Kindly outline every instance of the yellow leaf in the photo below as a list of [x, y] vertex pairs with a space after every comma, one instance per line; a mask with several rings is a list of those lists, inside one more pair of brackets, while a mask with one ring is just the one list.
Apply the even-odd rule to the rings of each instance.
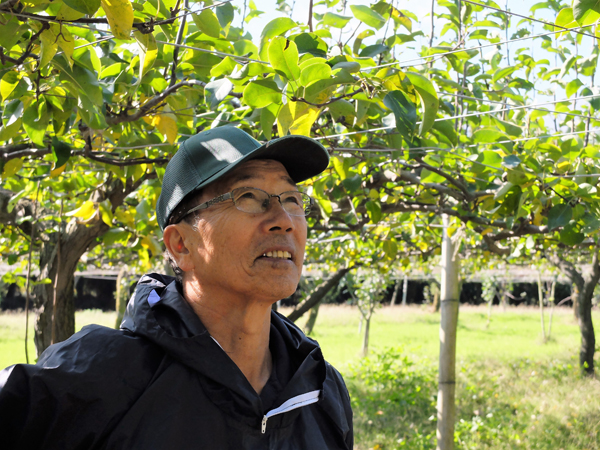
[[481, 233], [482, 236], [484, 236], [492, 232], [493, 230], [492, 228], [488, 228], [484, 230]]
[[290, 112], [293, 118], [293, 122], [290, 127], [290, 133], [310, 136], [311, 127], [315, 120], [317, 119], [320, 109], [301, 102], [290, 102]]
[[147, 236], [146, 236], [144, 237], [143, 237], [140, 243], [143, 247], [151, 251], [154, 256], [161, 254], [163, 251], [161, 246], [155, 238]]
[[59, 20], [71, 21], [76, 20], [84, 16], [85, 14], [81, 12], [77, 11], [73, 9], [63, 2], [56, 16], [56, 19]]
[[156, 40], [152, 34], [143, 34], [138, 31], [134, 31], [134, 36], [141, 50], [139, 58], [140, 58], [140, 71], [139, 80], [141, 81], [142, 77], [152, 68], [156, 59], [158, 51]]
[[93, 201], [89, 200], [85, 202], [78, 208], [65, 214], [67, 216], [80, 217], [86, 221], [93, 217], [96, 213], [96, 208]]
[[537, 226], [539, 226], [541, 225], [543, 220], [543, 216], [538, 212], [537, 211], [534, 215], [533, 224]]
[[451, 237], [455, 234], [459, 227], [451, 226], [447, 228], [447, 233], [449, 237]]
[[66, 163], [61, 166], [52, 170], [51, 171], [50, 173], [51, 177], [56, 177], [64, 172], [64, 171], [66, 167]]
[[130, 0], [101, 0], [102, 8], [104, 9], [111, 31], [116, 38], [119, 39], [129, 40], [131, 35], [133, 20], [133, 9]]
[[162, 135], [166, 137], [168, 142], [172, 144], [175, 142], [178, 133], [176, 116], [170, 113], [171, 110], [167, 105], [162, 112], [155, 116], [153, 123], [157, 128]]
[[18, 172], [21, 168], [23, 164], [23, 160], [21, 159], [16, 158], [8, 161], [4, 166], [2, 176], [4, 179], [12, 176]]
[[113, 215], [112, 210], [112, 205], [109, 200], [106, 200], [100, 203], [99, 204], [99, 208], [102, 220], [103, 220], [107, 225], [112, 226]]
[[57, 37], [55, 33], [53, 33], [52, 25], [50, 28], [43, 31], [40, 36], [41, 44], [41, 55], [39, 68], [44, 67], [52, 60], [58, 49]]

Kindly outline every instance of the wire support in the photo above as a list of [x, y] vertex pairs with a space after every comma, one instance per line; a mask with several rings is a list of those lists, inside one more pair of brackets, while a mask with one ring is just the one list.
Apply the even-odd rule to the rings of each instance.
[[[542, 111], [546, 112], [571, 116], [578, 117], [587, 118], [585, 119], [592, 117], [588, 114], [581, 114], [569, 112], [555, 110], [543, 108], [539, 108], [527, 105], [528, 107], [527, 109]], [[465, 96], [461, 94], [443, 93], [440, 95], [456, 96], [463, 99], [476, 101], [486, 103], [503, 105], [506, 106], [506, 103], [502, 102], [485, 99], [480, 99], [475, 97]], [[557, 102], [560, 103], [567, 102], [564, 100]], [[526, 106], [524, 105], [513, 105], [516, 106]]]
[[[433, 54], [434, 55], [422, 56], [402, 61], [393, 62], [365, 68], [361, 69], [361, 72], [369, 71], [374, 69], [392, 66], [395, 65], [401, 65], [412, 62], [433, 58], [440, 58], [444, 56], [471, 50], [479, 50], [484, 48], [503, 45], [524, 40], [533, 39], [537, 38], [565, 32], [564, 30], [555, 31], [531, 36], [527, 36], [504, 41], [500, 41], [496, 43], [483, 44], [478, 46], [457, 49], [446, 52]], [[594, 24], [577, 27], [578, 28], [587, 28], [592, 26]], [[402, 66], [405, 67], [411, 67], [419, 64], [415, 64], [410, 66]], [[427, 61], [423, 61], [424, 64]]]
[[270, 66], [270, 63], [264, 61], [253, 59], [247, 57], [235, 55], [227, 53], [214, 50], [209, 50], [201, 48], [195, 47], [190, 46], [182, 44], [177, 44], [164, 41], [157, 40], [156, 42], [161, 44], [166, 45], [194, 50], [226, 57], [227, 56], [240, 60], [247, 62], [255, 62], [265, 64]]
[[582, 28], [578, 27], [571, 28], [565, 27], [548, 22], [541, 20], [522, 15], [498, 8], [491, 6], [483, 4], [470, 0], [461, 0], [468, 3], [485, 8], [490, 9], [524, 19], [543, 24], [555, 27], [564, 30], [560, 32], [568, 31], [572, 31], [575, 33], [594, 38], [596, 40], [598, 40], [598, 37], [594, 35], [577, 31], [576, 32], [576, 28]]

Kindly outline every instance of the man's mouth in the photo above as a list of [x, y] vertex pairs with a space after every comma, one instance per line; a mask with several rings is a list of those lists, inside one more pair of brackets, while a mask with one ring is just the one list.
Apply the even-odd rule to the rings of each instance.
[[289, 252], [285, 251], [270, 251], [263, 254], [262, 257], [274, 258], [287, 259], [291, 260], [292, 256]]

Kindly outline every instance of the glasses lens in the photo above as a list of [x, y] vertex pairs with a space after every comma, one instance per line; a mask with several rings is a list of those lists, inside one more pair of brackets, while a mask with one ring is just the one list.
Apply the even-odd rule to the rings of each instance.
[[237, 209], [241, 211], [254, 214], [258, 213], [262, 213], [267, 210], [269, 202], [269, 197], [267, 193], [258, 189], [250, 188], [239, 188], [232, 191], [234, 203]]
[[310, 197], [306, 194], [296, 191], [283, 192], [285, 193], [280, 194], [281, 203], [283, 207], [290, 215], [299, 216], [304, 216], [310, 214], [310, 208], [311, 204]]

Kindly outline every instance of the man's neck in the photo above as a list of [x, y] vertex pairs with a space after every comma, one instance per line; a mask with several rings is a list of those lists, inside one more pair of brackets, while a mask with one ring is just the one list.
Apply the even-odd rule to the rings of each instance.
[[184, 289], [184, 296], [209, 332], [242, 372], [256, 392], [260, 393], [267, 382], [272, 371], [272, 359], [269, 347], [271, 305], [267, 302], [254, 302], [237, 299], [233, 297], [226, 298], [221, 294], [210, 294], [188, 285]]

